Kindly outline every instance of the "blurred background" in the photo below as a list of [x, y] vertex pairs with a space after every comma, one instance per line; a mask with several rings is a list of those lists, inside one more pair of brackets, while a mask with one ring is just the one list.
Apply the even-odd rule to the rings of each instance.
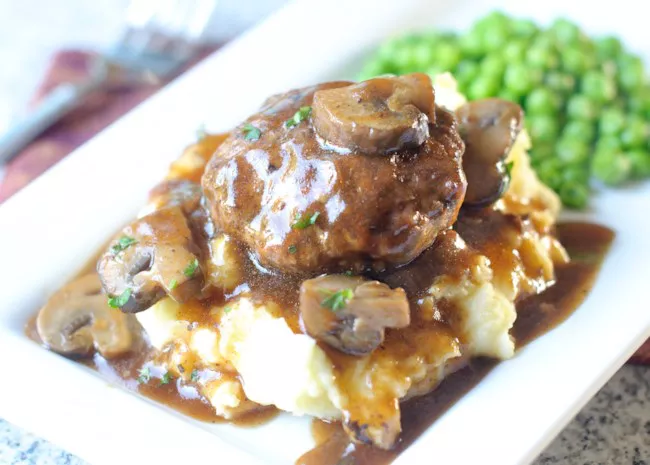
[[[0, 5], [0, 62], [4, 63], [0, 79], [0, 130], [6, 128], [11, 118], [24, 111], [42, 79], [54, 53], [62, 49], [105, 50], [118, 38], [124, 25], [125, 13], [130, 0], [23, 0], [19, 1], [1, 0]], [[209, 42], [218, 43], [226, 41], [266, 16], [288, 0], [219, 0], [206, 28], [204, 39]]]

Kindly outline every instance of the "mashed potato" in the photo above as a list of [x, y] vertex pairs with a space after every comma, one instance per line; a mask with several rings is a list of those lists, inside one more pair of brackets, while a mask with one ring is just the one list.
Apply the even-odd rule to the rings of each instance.
[[[209, 323], [195, 327], [183, 315], [178, 304], [167, 298], [137, 316], [155, 348], [168, 350], [171, 371], [178, 365], [199, 368], [209, 368], [228, 375], [217, 380], [198, 380], [199, 388], [218, 413], [229, 417], [256, 404], [273, 405], [291, 413], [329, 419], [348, 418], [348, 428], [363, 428], [365, 434], [379, 444], [393, 440], [385, 425], [393, 425], [399, 433], [399, 400], [429, 392], [451, 371], [473, 356], [485, 356], [506, 360], [514, 355], [514, 342], [509, 334], [516, 317], [514, 300], [523, 293], [540, 292], [553, 278], [554, 263], [567, 259], [564, 250], [549, 233], [560, 208], [558, 197], [539, 181], [531, 168], [526, 151], [530, 144], [526, 133], [522, 131], [508, 159], [514, 163], [509, 189], [496, 206], [497, 210], [520, 219], [509, 248], [511, 255], [505, 272], [496, 273], [494, 265], [504, 251], [471, 249], [471, 264], [461, 277], [442, 275], [432, 279], [430, 288], [420, 303], [408, 328], [387, 333], [382, 349], [363, 357], [351, 357], [322, 349], [310, 336], [293, 332], [274, 302], [256, 303], [244, 292], [223, 306], [215, 306], [210, 310]], [[218, 236], [210, 243], [211, 257], [206, 277], [214, 286], [227, 290], [233, 290], [241, 280], [241, 266], [235, 246], [224, 236]], [[467, 101], [456, 89], [456, 83], [448, 73], [435, 78], [436, 103], [453, 110]], [[452, 320], [443, 314], [451, 305], [456, 311]], [[183, 170], [178, 161], [174, 166], [174, 174]], [[460, 237], [457, 247], [468, 248]], [[197, 164], [196, 156], [189, 161]]]

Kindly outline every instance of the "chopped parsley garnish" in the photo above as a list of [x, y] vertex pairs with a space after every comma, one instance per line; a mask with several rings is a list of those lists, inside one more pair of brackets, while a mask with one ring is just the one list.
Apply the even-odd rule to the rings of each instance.
[[140, 384], [144, 384], [148, 383], [151, 378], [151, 376], [150, 369], [147, 367], [143, 367], [145, 368], [142, 368], [138, 371], [139, 375], [137, 379], [138, 383]]
[[512, 176], [512, 170], [514, 166], [514, 161], [512, 161], [505, 164], [505, 169], [508, 176], [510, 179]]
[[347, 288], [336, 292], [322, 291], [330, 294], [321, 302], [321, 306], [329, 309], [335, 312], [344, 308], [350, 300], [354, 297], [354, 293], [351, 288]]
[[191, 261], [183, 271], [183, 273], [186, 277], [191, 278], [194, 276], [199, 265], [198, 259], [195, 258], [192, 262]]
[[165, 372], [161, 379], [160, 384], [163, 385], [169, 384], [173, 378], [170, 372]]
[[249, 123], [248, 123], [244, 125], [243, 129], [244, 135], [244, 139], [250, 141], [257, 141], [261, 136], [261, 130], [258, 128]]
[[111, 247], [111, 252], [115, 255], [124, 250], [130, 246], [137, 243], [137, 240], [132, 237], [127, 236], [123, 236], [118, 239], [118, 242]]
[[202, 125], [197, 128], [196, 134], [197, 142], [201, 142], [207, 135], [207, 132], [204, 125]]
[[292, 225], [292, 228], [301, 230], [315, 224], [317, 220], [320, 215], [320, 212], [316, 212], [311, 215], [312, 216], [296, 214], [295, 221]]
[[178, 284], [178, 281], [176, 279], [172, 279], [169, 283], [169, 289], [172, 290], [176, 288]]
[[120, 308], [124, 306], [128, 301], [131, 296], [132, 292], [130, 288], [125, 289], [119, 296], [113, 296], [108, 298], [108, 305], [113, 308]]
[[199, 370], [195, 369], [191, 372], [190, 378], [192, 382], [196, 382], [198, 381], [200, 376], [198, 371]]
[[288, 248], [288, 252], [291, 254], [295, 254], [297, 251], [297, 246], [295, 245], [290, 245]]
[[293, 116], [293, 117], [285, 121], [285, 127], [290, 128], [295, 126], [307, 119], [310, 115], [312, 110], [312, 106], [302, 106]]
[[224, 314], [225, 313], [229, 313], [232, 309], [233, 308], [229, 306], [225, 306], [223, 309]]

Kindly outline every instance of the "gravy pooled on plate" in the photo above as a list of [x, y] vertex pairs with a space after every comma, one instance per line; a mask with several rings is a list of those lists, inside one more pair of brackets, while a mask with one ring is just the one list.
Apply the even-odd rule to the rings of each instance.
[[612, 237], [610, 231], [591, 225], [554, 226], [560, 206], [557, 196], [539, 181], [529, 164], [522, 109], [498, 98], [464, 103], [449, 76], [439, 77], [433, 85], [429, 77], [418, 73], [399, 77], [382, 77], [360, 83], [330, 82], [273, 96], [253, 115], [226, 135], [207, 135], [176, 161], [137, 219], [115, 236], [97, 261], [97, 271], [87, 272], [56, 293], [36, 317], [35, 337], [52, 350], [71, 357], [81, 357], [111, 379], [201, 419], [254, 423], [278, 410], [313, 417], [332, 426], [318, 426], [319, 446], [298, 461], [310, 465], [334, 464], [349, 453], [360, 463], [387, 463], [430, 423], [445, 402], [468, 388], [460, 379], [478, 378], [474, 370], [514, 356], [516, 346], [540, 334], [571, 313], [590, 286], [601, 259], [571, 261], [563, 245], [575, 246], [571, 234], [598, 231], [586, 249], [601, 258]]

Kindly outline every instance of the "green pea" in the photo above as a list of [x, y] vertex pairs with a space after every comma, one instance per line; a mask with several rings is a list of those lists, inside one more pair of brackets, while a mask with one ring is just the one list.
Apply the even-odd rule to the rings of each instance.
[[566, 111], [569, 118], [587, 120], [594, 120], [598, 115], [598, 109], [594, 102], [585, 95], [578, 94], [571, 97], [568, 102]]
[[531, 69], [523, 64], [511, 64], [506, 67], [504, 75], [504, 86], [511, 92], [520, 96], [524, 96], [533, 90], [541, 82], [542, 74], [538, 69]]
[[618, 75], [619, 83], [623, 89], [629, 92], [633, 92], [644, 85], [645, 81], [645, 75], [643, 63], [639, 57], [632, 54], [624, 53], [617, 59], [618, 69]]
[[484, 31], [484, 46], [488, 52], [501, 51], [508, 41], [509, 37], [509, 31], [505, 28], [498, 28], [494, 27]]
[[471, 100], [476, 100], [480, 99], [494, 96], [498, 93], [500, 85], [500, 81], [489, 76], [480, 76], [472, 82], [469, 87], [468, 91], [468, 95]]
[[499, 98], [513, 102], [519, 104], [521, 99], [519, 94], [512, 91], [506, 88], [503, 88], [499, 91], [498, 96]]
[[588, 143], [592, 141], [595, 135], [595, 130], [594, 126], [591, 122], [583, 120], [575, 120], [567, 123], [562, 132], [562, 138], [579, 141], [584, 143]]
[[582, 165], [576, 165], [574, 166], [568, 166], [563, 169], [562, 173], [562, 177], [563, 185], [570, 184], [580, 184], [587, 185], [589, 181], [589, 172], [586, 166]]
[[505, 68], [505, 62], [501, 56], [497, 55], [489, 55], [481, 61], [480, 67], [480, 76], [488, 76], [500, 80], [503, 75]]
[[512, 31], [516, 36], [528, 39], [533, 37], [539, 32], [539, 28], [534, 21], [527, 19], [514, 19], [511, 25]]
[[381, 45], [377, 50], [377, 57], [382, 60], [388, 61], [392, 61], [398, 50], [402, 46], [399, 39], [391, 39], [381, 44]]
[[557, 71], [551, 71], [546, 74], [544, 81], [545, 80], [546, 85], [553, 91], [563, 94], [571, 93], [575, 87], [575, 78], [570, 74]]
[[585, 184], [578, 184], [570, 182], [562, 185], [559, 190], [559, 194], [563, 204], [570, 208], [579, 209], [583, 209], [587, 206], [589, 197], [589, 187]]
[[514, 41], [507, 44], [503, 50], [502, 54], [504, 58], [507, 63], [518, 62], [522, 62], [524, 59], [526, 53], [527, 45], [524, 41]]
[[[424, 69], [430, 65], [434, 62], [434, 49], [428, 44], [423, 42], [414, 46], [412, 50], [413, 56], [413, 65], [420, 69]], [[444, 45], [440, 45], [441, 48]]]
[[606, 135], [599, 138], [596, 144], [596, 151], [603, 151], [612, 152], [621, 151], [622, 145], [619, 137], [611, 136]]
[[589, 156], [589, 148], [588, 144], [579, 140], [569, 139], [564, 139], [563, 137], [557, 145], [557, 155], [560, 160], [571, 165], [579, 164], [587, 160]]
[[643, 119], [636, 117], [629, 118], [625, 127], [621, 135], [621, 141], [626, 148], [636, 148], [645, 146], [648, 141], [648, 127], [646, 123]]
[[549, 143], [542, 141], [535, 141], [535, 142], [530, 152], [531, 161], [537, 163], [546, 161], [555, 158], [556, 153], [554, 143], [554, 137]]
[[582, 34], [580, 28], [575, 24], [564, 18], [558, 18], [550, 25], [550, 30], [554, 35], [557, 41], [562, 44], [569, 44], [578, 42]]
[[538, 168], [537, 173], [540, 178], [545, 184], [552, 185], [554, 184], [559, 186], [559, 183], [561, 179], [561, 174], [563, 167], [561, 162], [556, 158], [550, 158], [548, 159], [544, 159], [542, 163], [540, 163]]
[[623, 49], [623, 47], [619, 39], [613, 36], [607, 36], [596, 40], [596, 47], [598, 55], [603, 59], [611, 59], [619, 56]]
[[583, 75], [581, 82], [581, 92], [596, 102], [605, 103], [610, 101], [616, 97], [616, 85], [612, 80], [607, 78], [602, 72], [596, 71], [588, 71]]
[[525, 101], [526, 110], [531, 114], [554, 114], [559, 110], [561, 103], [560, 98], [550, 90], [543, 87], [538, 87], [530, 92]]
[[595, 66], [593, 58], [578, 49], [572, 48], [567, 48], [562, 51], [561, 57], [562, 67], [564, 71], [577, 75], [581, 75], [591, 68]]
[[459, 47], [456, 46], [449, 43], [444, 43], [439, 46], [433, 50], [435, 62], [437, 64], [442, 68], [449, 71], [454, 69], [458, 64], [461, 58], [461, 53]]
[[526, 61], [528, 65], [545, 70], [552, 70], [558, 68], [559, 64], [559, 59], [555, 51], [546, 47], [534, 45], [528, 50], [526, 57]]
[[594, 155], [591, 162], [591, 172], [594, 177], [609, 185], [618, 185], [627, 180], [630, 176], [632, 165], [630, 160], [619, 151], [599, 150]]
[[414, 48], [409, 46], [403, 46], [398, 48], [393, 56], [393, 62], [395, 66], [398, 73], [405, 73], [417, 68], [417, 64], [416, 59], [414, 52]]
[[643, 178], [650, 177], [650, 152], [640, 149], [629, 151], [623, 154], [630, 160], [631, 164], [632, 175], [636, 178]]
[[477, 58], [481, 56], [485, 53], [485, 46], [484, 48], [482, 33], [476, 31], [473, 29], [467, 33], [460, 38], [459, 45], [463, 54], [467, 57], [472, 58]]
[[602, 111], [599, 122], [599, 130], [602, 135], [617, 135], [621, 133], [625, 125], [626, 117], [622, 110], [615, 108], [607, 108]]
[[462, 60], [458, 65], [455, 72], [455, 76], [461, 88], [467, 88], [471, 83], [479, 74], [479, 66], [476, 62], [469, 60]]
[[496, 10], [484, 16], [475, 23], [474, 27], [475, 29], [484, 30], [498, 29], [503, 30], [509, 30], [510, 26], [510, 18], [504, 13], [500, 11]]
[[554, 115], [535, 114], [537, 115], [529, 115], [527, 118], [527, 126], [535, 147], [541, 142], [542, 143], [548, 142], [554, 144], [559, 132], [559, 127], [558, 118]]

